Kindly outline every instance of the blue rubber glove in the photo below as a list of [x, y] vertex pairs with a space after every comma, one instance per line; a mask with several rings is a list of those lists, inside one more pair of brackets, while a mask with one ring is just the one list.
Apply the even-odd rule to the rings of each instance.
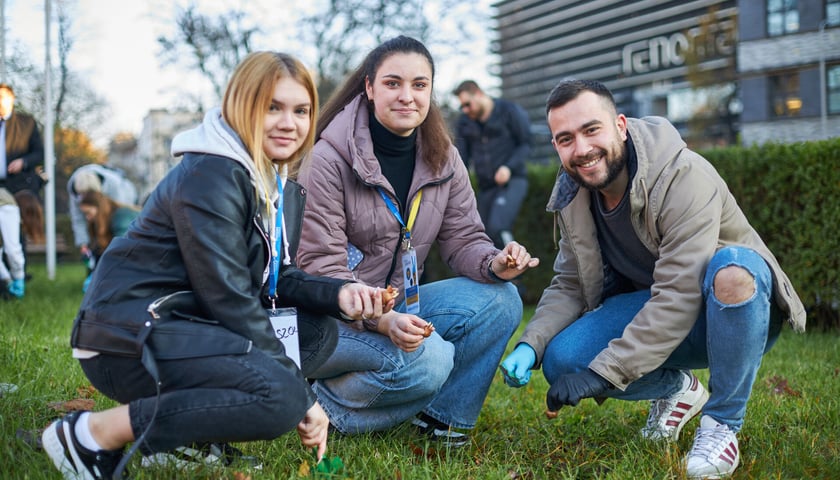
[[505, 382], [508, 386], [516, 388], [521, 387], [527, 384], [531, 377], [531, 369], [536, 361], [536, 354], [532, 347], [524, 343], [520, 343], [511, 354], [504, 359], [500, 366]]
[[91, 281], [92, 275], [93, 274], [89, 274], [83, 282], [82, 291], [84, 294], [87, 290]]
[[613, 385], [608, 381], [588, 368], [580, 372], [560, 376], [551, 386], [546, 397], [546, 403], [549, 411], [555, 412], [565, 405], [576, 406], [581, 399], [601, 396]]
[[23, 298], [25, 291], [25, 283], [24, 279], [13, 279], [8, 286], [8, 292], [12, 295], [17, 298]]

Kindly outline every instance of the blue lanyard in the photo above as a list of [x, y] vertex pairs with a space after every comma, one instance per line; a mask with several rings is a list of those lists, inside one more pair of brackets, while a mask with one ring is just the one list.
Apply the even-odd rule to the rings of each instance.
[[403, 228], [402, 229], [402, 246], [403, 250], [409, 250], [411, 247], [411, 230], [414, 225], [422, 196], [422, 189], [419, 190], [412, 203], [409, 215], [408, 225], [405, 224], [401, 215], [395, 205], [386, 194], [382, 188], [378, 186], [377, 190], [391, 212]]
[[283, 201], [283, 185], [280, 175], [277, 175], [277, 183], [279, 195], [277, 207], [277, 213], [275, 217], [275, 239], [273, 247], [271, 251], [271, 256], [269, 280], [269, 298], [276, 298], [276, 291], [278, 280], [280, 263], [283, 253]]
[[391, 212], [403, 228], [406, 228], [405, 222], [404, 222], [402, 217], [396, 206], [386, 194], [382, 188], [378, 186], [377, 190]]

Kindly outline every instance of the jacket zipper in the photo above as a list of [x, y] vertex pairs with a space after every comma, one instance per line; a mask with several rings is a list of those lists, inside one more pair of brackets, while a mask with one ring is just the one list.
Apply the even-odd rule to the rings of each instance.
[[158, 314], [157, 310], [160, 306], [173, 297], [185, 293], [191, 293], [187, 290], [177, 291], [157, 299], [148, 305], [147, 312], [151, 315], [153, 319], [158, 320], [160, 319], [160, 315]]

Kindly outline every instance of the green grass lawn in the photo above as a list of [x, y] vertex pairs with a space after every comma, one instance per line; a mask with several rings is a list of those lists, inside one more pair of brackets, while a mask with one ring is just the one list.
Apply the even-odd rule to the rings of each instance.
[[[329, 439], [328, 457], [340, 457], [344, 464], [343, 474], [334, 478], [375, 479], [649, 479], [683, 478], [679, 462], [690, 447], [697, 420], [686, 426], [677, 445], [665, 446], [646, 443], [637, 436], [648, 412], [648, 402], [625, 402], [610, 400], [600, 407], [588, 399], [575, 408], [563, 409], [555, 420], [547, 420], [543, 413], [547, 384], [538, 371], [529, 385], [520, 389], [508, 389], [497, 373], [469, 448], [453, 451], [437, 450], [404, 425], [386, 433]], [[43, 265], [33, 263], [25, 300], [0, 303], [0, 383], [14, 383], [19, 389], [0, 398], [0, 479], [60, 479], [47, 456], [24, 439], [28, 434], [37, 433], [61, 414], [55, 408], [70, 400], [90, 396], [87, 381], [71, 354], [68, 341], [71, 324], [82, 296], [80, 288], [85, 273], [81, 264], [59, 264], [55, 281], [48, 280]], [[840, 478], [840, 337], [836, 332], [796, 335], [787, 327], [772, 351], [766, 355], [754, 387], [744, 428], [739, 435], [742, 462], [733, 479]], [[311, 452], [304, 450], [294, 432], [273, 441], [236, 444], [249, 454], [259, 456], [264, 466], [258, 470], [244, 465], [188, 472], [162, 469], [141, 469], [137, 458], [129, 465], [134, 479], [182, 478], [187, 479], [301, 479], [301, 465], [313, 463]], [[109, 407], [114, 403], [95, 392], [91, 397], [97, 410]], [[705, 384], [707, 371], [697, 372]], [[534, 311], [526, 308], [526, 321]]]

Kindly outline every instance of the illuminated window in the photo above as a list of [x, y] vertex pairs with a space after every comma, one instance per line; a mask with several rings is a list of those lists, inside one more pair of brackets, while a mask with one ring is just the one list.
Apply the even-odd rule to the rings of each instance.
[[840, 113], [840, 65], [835, 65], [828, 68], [827, 73], [827, 94], [828, 102], [827, 109], [829, 113], [834, 114]]
[[802, 105], [802, 100], [799, 91], [799, 77], [798, 73], [794, 73], [770, 77], [770, 104], [772, 108], [772, 116], [778, 117], [799, 115]]
[[826, 22], [827, 26], [836, 26], [840, 25], [840, 0], [826, 0]]
[[797, 6], [798, 0], [767, 0], [767, 28], [768, 36], [776, 36], [793, 33], [799, 31], [799, 15]]

